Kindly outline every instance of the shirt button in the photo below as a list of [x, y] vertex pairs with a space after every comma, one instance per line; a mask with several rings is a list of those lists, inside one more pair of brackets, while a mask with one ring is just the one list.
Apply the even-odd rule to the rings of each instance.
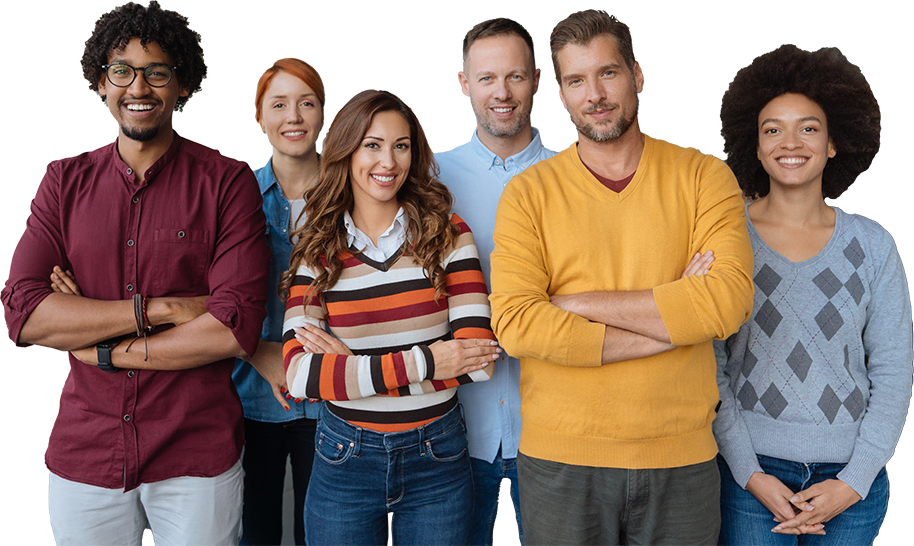
[[287, 229], [283, 228], [282, 232], [285, 233], [287, 232]]
[[139, 202], [139, 198], [135, 196], [132, 198], [132, 202], [135, 204]]
[[127, 291], [131, 291], [131, 293], [134, 289], [134, 286], [132, 284], [128, 284], [126, 287]]
[[502, 400], [501, 399], [500, 404], [503, 405], [505, 404], [504, 400]]
[[131, 420], [131, 416], [129, 414], [125, 414], [127, 415], [124, 415], [123, 419], [125, 422], [129, 422]]
[[183, 231], [179, 231], [177, 234], [179, 238], [181, 238], [185, 237], [185, 232]]
[[135, 244], [133, 240], [128, 240], [127, 245], [130, 247], [134, 246], [134, 244]]
[[127, 174], [129, 175], [133, 174], [133, 170], [130, 168], [129, 167], [126, 171]]
[[134, 370], [130, 370], [127, 375], [132, 378], [133, 377], [135, 376], [135, 372]]

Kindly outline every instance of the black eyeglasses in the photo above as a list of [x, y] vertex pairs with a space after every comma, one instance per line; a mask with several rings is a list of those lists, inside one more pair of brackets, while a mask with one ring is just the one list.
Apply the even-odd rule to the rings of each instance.
[[109, 82], [113, 85], [119, 87], [127, 87], [131, 85], [136, 77], [137, 73], [142, 73], [148, 85], [152, 87], [163, 87], [169, 83], [177, 67], [173, 67], [163, 63], [153, 63], [143, 67], [136, 67], [123, 63], [113, 63], [104, 65], [101, 67], [106, 70], [106, 75]]

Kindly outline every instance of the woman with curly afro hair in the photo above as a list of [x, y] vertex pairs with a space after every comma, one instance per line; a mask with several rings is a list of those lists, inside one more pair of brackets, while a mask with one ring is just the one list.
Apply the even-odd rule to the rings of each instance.
[[903, 267], [892, 237], [875, 222], [828, 205], [824, 198], [837, 198], [871, 163], [879, 148], [880, 116], [878, 104], [863, 74], [834, 47], [809, 52], [788, 44], [759, 57], [739, 71], [722, 99], [721, 120], [728, 160], [747, 199], [747, 224], [755, 256], [754, 278], [756, 289], [753, 314], [735, 335], [716, 345], [721, 406], [713, 427], [720, 451], [722, 529], [720, 544], [871, 544], [880, 529], [888, 504], [888, 481], [885, 469], [901, 433], [910, 400], [914, 357], [910, 300]]

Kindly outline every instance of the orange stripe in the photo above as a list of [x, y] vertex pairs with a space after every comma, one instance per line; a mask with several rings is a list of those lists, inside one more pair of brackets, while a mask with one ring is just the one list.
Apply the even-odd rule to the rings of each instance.
[[477, 270], [468, 270], [464, 271], [460, 271], [447, 274], [447, 284], [449, 285], [468, 283], [480, 283], [485, 281], [481, 271]]
[[353, 301], [344, 301], [328, 303], [328, 315], [336, 315], [387, 310], [417, 303], [427, 303], [431, 298], [430, 294], [434, 294], [434, 288], [428, 288], [386, 296]]
[[334, 383], [333, 376], [334, 372], [333, 355], [322, 355], [321, 363], [319, 389], [320, 389], [320, 399], [331, 400], [336, 399], [336, 394], [334, 391]]
[[453, 332], [453, 337], [457, 339], [487, 339], [494, 340], [495, 338], [493, 333], [488, 329], [472, 327], [465, 327]]
[[352, 425], [384, 433], [407, 431], [426, 425], [437, 419], [437, 417], [429, 419], [415, 422], [382, 424], [369, 422], [351, 421], [346, 421]]

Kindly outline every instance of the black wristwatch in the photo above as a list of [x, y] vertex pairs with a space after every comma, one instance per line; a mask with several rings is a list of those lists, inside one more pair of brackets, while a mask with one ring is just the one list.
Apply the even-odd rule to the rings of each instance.
[[100, 342], [96, 345], [97, 350], [98, 368], [106, 372], [112, 373], [117, 372], [120, 370], [111, 363], [111, 351], [121, 340], [121, 338], [115, 338]]

